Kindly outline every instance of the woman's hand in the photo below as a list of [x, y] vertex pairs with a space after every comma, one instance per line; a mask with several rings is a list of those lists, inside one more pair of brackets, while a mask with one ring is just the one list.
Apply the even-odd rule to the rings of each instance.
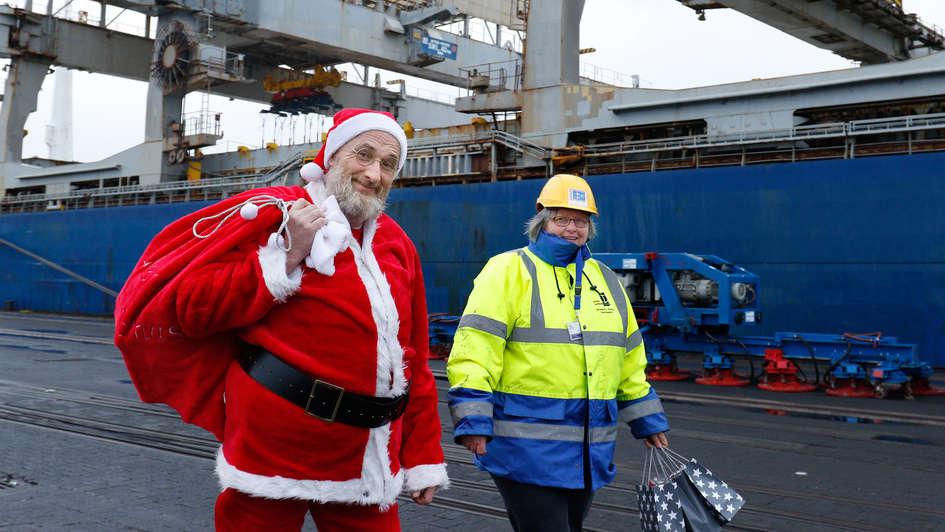
[[486, 437], [478, 435], [464, 435], [460, 437], [460, 443], [476, 455], [481, 455], [486, 454]]
[[665, 431], [647, 436], [644, 441], [645, 445], [650, 448], [663, 448], [668, 447], [668, 442]]

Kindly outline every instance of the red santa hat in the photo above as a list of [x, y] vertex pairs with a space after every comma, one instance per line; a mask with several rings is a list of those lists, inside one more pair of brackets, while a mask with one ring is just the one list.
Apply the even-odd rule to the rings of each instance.
[[320, 150], [313, 161], [304, 165], [300, 171], [301, 177], [308, 181], [316, 181], [321, 179], [330, 166], [329, 162], [333, 154], [350, 140], [364, 132], [375, 130], [391, 134], [398, 142], [400, 146], [400, 154], [398, 168], [398, 173], [403, 167], [406, 159], [407, 149], [407, 138], [402, 128], [390, 113], [365, 109], [349, 108], [340, 111], [334, 115], [332, 128], [327, 132], [327, 137]]

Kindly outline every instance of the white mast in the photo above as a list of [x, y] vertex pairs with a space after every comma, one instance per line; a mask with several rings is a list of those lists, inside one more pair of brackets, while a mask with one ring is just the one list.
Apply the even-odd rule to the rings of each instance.
[[54, 88], [51, 124], [46, 126], [46, 143], [48, 147], [48, 155], [50, 159], [64, 161], [73, 161], [73, 72], [68, 69], [61, 67], [56, 70], [54, 77], [55, 81]]

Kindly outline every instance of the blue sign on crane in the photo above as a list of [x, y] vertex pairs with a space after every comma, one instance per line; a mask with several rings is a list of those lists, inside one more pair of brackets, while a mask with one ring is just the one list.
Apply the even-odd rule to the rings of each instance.
[[425, 53], [447, 59], [455, 60], [457, 55], [457, 44], [425, 35], [421, 39], [421, 50]]

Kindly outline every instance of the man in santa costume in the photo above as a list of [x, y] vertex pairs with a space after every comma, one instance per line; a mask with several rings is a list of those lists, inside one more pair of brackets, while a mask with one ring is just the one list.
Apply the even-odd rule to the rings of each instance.
[[[223, 441], [215, 467], [222, 489], [215, 506], [216, 530], [300, 530], [309, 511], [320, 531], [399, 531], [396, 497], [403, 489], [419, 504], [431, 503], [435, 491], [448, 483], [441, 445], [436, 391], [428, 363], [428, 329], [422, 273], [417, 252], [404, 231], [383, 211], [390, 186], [406, 160], [407, 138], [391, 114], [359, 109], [339, 111], [316, 160], [301, 169], [306, 187], [275, 187], [243, 193], [172, 224], [152, 242], [118, 298], [116, 338], [142, 400], [165, 402], [178, 409], [185, 420], [209, 429]], [[209, 233], [204, 229], [222, 218]]]

